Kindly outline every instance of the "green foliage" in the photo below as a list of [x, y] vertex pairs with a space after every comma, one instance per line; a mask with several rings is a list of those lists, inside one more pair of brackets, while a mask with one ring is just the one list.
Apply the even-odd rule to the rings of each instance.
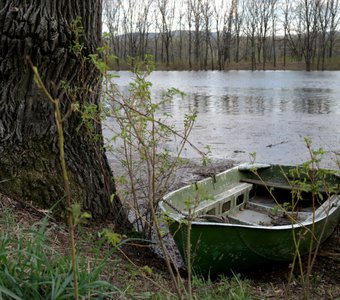
[[295, 198], [297, 202], [302, 199], [301, 192], [311, 192], [313, 195], [313, 206], [325, 200], [324, 195], [325, 193], [329, 195], [337, 191], [338, 187], [336, 185], [332, 186], [328, 179], [330, 175], [336, 173], [336, 171], [324, 169], [319, 166], [325, 153], [324, 149], [320, 148], [316, 150], [312, 148], [312, 142], [309, 138], [305, 138], [305, 142], [310, 155], [310, 159], [301, 165], [294, 168], [289, 171], [289, 178], [291, 178], [290, 183], [296, 188], [292, 190], [293, 195], [293, 199]]
[[99, 236], [102, 237], [104, 237], [107, 241], [109, 243], [113, 246], [117, 246], [122, 241], [123, 237], [127, 237], [120, 234], [108, 229], [104, 229], [100, 232]]
[[[98, 54], [90, 54], [89, 56], [90, 60], [94, 63], [99, 70], [100, 71], [104, 73], [108, 71], [109, 69], [109, 68], [106, 63], [102, 60], [98, 58]], [[102, 49], [97, 49], [100, 50], [104, 50]]]
[[[108, 144], [118, 144], [123, 145], [119, 148], [121, 165], [127, 173], [116, 180], [119, 186], [125, 186], [127, 193], [121, 192], [120, 195], [129, 196], [133, 212], [135, 213], [135, 222], [137, 230], [143, 232], [149, 238], [155, 221], [152, 210], [156, 212], [159, 200], [168, 189], [176, 169], [183, 161], [180, 156], [186, 144], [190, 144], [188, 138], [197, 117], [196, 111], [185, 116], [183, 124], [183, 132], [178, 131], [171, 124], [171, 115], [161, 112], [161, 107], [171, 100], [176, 96], [183, 97], [184, 93], [175, 88], [171, 88], [164, 92], [161, 98], [153, 99], [151, 92], [152, 83], [147, 79], [155, 67], [153, 57], [148, 55], [141, 61], [130, 57], [131, 73], [133, 80], [129, 85], [128, 93], [124, 94], [118, 91], [104, 65], [106, 61], [101, 59], [96, 55], [91, 55], [91, 59], [103, 76], [105, 85], [103, 96], [104, 102], [103, 107], [92, 109], [86, 106], [82, 109], [83, 123], [91, 130], [91, 120], [98, 118], [99, 111], [103, 111], [104, 106], [106, 111], [99, 116], [106, 116], [113, 117], [116, 123], [116, 127], [110, 129], [114, 133]], [[142, 213], [139, 202], [140, 191], [147, 196], [147, 211]], [[175, 151], [168, 149], [168, 141], [178, 141]], [[105, 55], [107, 48], [100, 49]], [[113, 147], [116, 153], [118, 148]]]
[[289, 211], [293, 209], [292, 205], [293, 204], [289, 202], [285, 202], [281, 205], [282, 204], [276, 204], [272, 209], [272, 214], [276, 216], [279, 212], [283, 215], [284, 215]]
[[141, 271], [148, 276], [149, 276], [153, 275], [153, 271], [152, 268], [146, 265], [142, 267]]
[[254, 163], [256, 161], [257, 153], [256, 152], [253, 152], [249, 153], [249, 155], [251, 163]]
[[[117, 126], [111, 129], [114, 134], [108, 144], [121, 143], [122, 147], [117, 151], [121, 153], [120, 157], [121, 163], [127, 173], [116, 182], [127, 186], [125, 193], [120, 191], [120, 195], [129, 197], [126, 201], [135, 215], [135, 222], [137, 231], [143, 232], [146, 237], [150, 239], [154, 229], [161, 244], [162, 230], [159, 225], [159, 219], [156, 213], [159, 201], [164, 193], [168, 190], [177, 167], [182, 163], [181, 154], [187, 144], [194, 146], [187, 140], [197, 117], [196, 111], [185, 115], [182, 132], [177, 131], [170, 123], [171, 116], [167, 114], [160, 114], [161, 107], [176, 96], [184, 97], [184, 93], [174, 88], [167, 90], [160, 99], [153, 99], [151, 92], [151, 83], [147, 78], [155, 68], [153, 57], [147, 54], [142, 62], [130, 57], [133, 81], [129, 85], [128, 95], [118, 91], [112, 80], [114, 76], [108, 73], [107, 60], [107, 54], [110, 50], [105, 46], [97, 50], [105, 55], [94, 54], [84, 57], [84, 48], [81, 43], [83, 32], [80, 20], [76, 19], [73, 25], [74, 41], [70, 50], [76, 55], [81, 64], [90, 63], [94, 64], [101, 74], [103, 79], [102, 100], [103, 105], [85, 104], [77, 103], [78, 87], [71, 87], [66, 83], [62, 83], [72, 101], [72, 110], [82, 115], [82, 121], [80, 125], [96, 142], [102, 139], [97, 125], [106, 117], [113, 117]], [[121, 243], [123, 236], [105, 228], [99, 235], [114, 246]], [[76, 224], [90, 216], [82, 214], [79, 207], [75, 203], [70, 210]], [[167, 145], [169, 141], [179, 141], [176, 145], [176, 151], [170, 151]], [[146, 201], [141, 206], [139, 201], [142, 196]], [[163, 244], [164, 256], [169, 256]], [[109, 199], [113, 201], [115, 194]], [[205, 157], [205, 163], [209, 162]]]
[[249, 282], [244, 279], [242, 280], [239, 275], [235, 275], [231, 278], [225, 277], [221, 277], [218, 281], [214, 282], [197, 277], [193, 276], [193, 284], [195, 292], [197, 299], [208, 300], [251, 300], [250, 292], [248, 291], [249, 287]]
[[272, 209], [272, 214], [276, 216], [278, 213], [281, 207], [280, 205], [275, 205]]
[[[290, 171], [288, 175], [291, 179], [290, 182], [294, 188], [292, 191], [292, 205], [293, 209], [297, 202], [303, 200], [303, 193], [306, 192], [311, 193], [311, 205], [313, 209], [313, 220], [315, 217], [315, 211], [320, 204], [333, 193], [337, 191], [339, 187], [335, 184], [334, 187], [329, 179], [328, 181], [329, 175], [336, 173], [335, 171], [323, 169], [320, 165], [323, 156], [326, 152], [321, 148], [315, 150], [312, 147], [312, 142], [310, 138], [305, 138], [305, 143], [309, 153], [310, 159], [300, 166], [298, 166]], [[294, 259], [292, 263], [292, 271], [289, 278], [289, 282], [292, 280], [294, 267], [298, 264], [300, 275], [300, 280], [304, 290], [304, 297], [309, 300], [312, 275], [311, 275], [321, 241], [314, 237], [315, 226], [314, 220], [311, 229], [307, 228], [298, 235], [293, 231], [293, 236], [296, 248], [296, 251]], [[306, 234], [308, 234], [312, 237], [310, 242], [307, 262], [304, 266], [300, 257], [299, 248], [300, 240], [303, 239]], [[325, 228], [325, 224], [322, 230], [324, 232]]]
[[[171, 100], [176, 96], [183, 98], [184, 94], [174, 87], [163, 93], [162, 97], [154, 99], [151, 93], [152, 84], [147, 78], [155, 68], [153, 56], [147, 55], [142, 62], [130, 57], [131, 73], [133, 80], [129, 85], [128, 93], [122, 93], [118, 91], [101, 60], [96, 56], [91, 56], [92, 60], [103, 75], [105, 87], [103, 95], [104, 107], [111, 106], [111, 111], [106, 110], [104, 114], [114, 118], [116, 126], [110, 129], [114, 132], [112, 139], [106, 144], [118, 143], [122, 146], [114, 150], [120, 153], [120, 162], [125, 171], [125, 176], [120, 177], [118, 181], [120, 189], [120, 196], [126, 197], [126, 202], [134, 214], [134, 222], [136, 230], [143, 233], [147, 239], [151, 239], [153, 233], [155, 233], [167, 263], [168, 268], [179, 297], [183, 296], [178, 280], [178, 269], [176, 276], [170, 264], [171, 259], [162, 239], [165, 233], [159, 223], [165, 219], [157, 215], [158, 204], [164, 193], [168, 191], [175, 175], [175, 171], [182, 163], [181, 155], [187, 145], [193, 146], [188, 139], [198, 114], [194, 111], [184, 116], [183, 127], [181, 131], [175, 129], [171, 122], [171, 115], [162, 112], [161, 107]], [[113, 245], [120, 241], [120, 236], [110, 232], [102, 232]], [[170, 140], [176, 146], [170, 151], [168, 145]], [[146, 199], [142, 204], [139, 199]], [[202, 154], [203, 152], [194, 147]], [[125, 194], [122, 185], [125, 189]]]
[[[4, 230], [1, 232], [0, 245], [0, 299], [73, 299], [74, 295], [73, 277], [70, 258], [63, 255], [52, 249], [48, 242], [47, 235], [48, 222], [46, 218], [41, 221], [34, 224], [27, 232], [21, 231], [16, 235], [13, 235]], [[83, 298], [91, 295], [96, 298], [104, 298], [113, 291], [117, 291], [117, 288], [111, 284], [100, 280], [100, 275], [105, 264], [100, 264], [92, 268], [91, 272], [87, 272], [88, 264], [85, 260], [80, 260], [78, 272], [79, 286], [79, 296]]]
[[[43, 297], [58, 299], [63, 294], [66, 298], [71, 297], [74, 291], [74, 298], [84, 297], [83, 292], [95, 288], [98, 294], [97, 287], [107, 288], [108, 284], [98, 281], [93, 274], [100, 275], [97, 271], [88, 274], [81, 271], [80, 261], [76, 254], [76, 248], [74, 236], [76, 225], [91, 217], [88, 213], [82, 213], [80, 204], [73, 203], [71, 198], [70, 183], [68, 179], [64, 149], [63, 123], [71, 112], [76, 112], [82, 116], [82, 122], [79, 126], [86, 129], [88, 134], [92, 136], [95, 142], [102, 140], [99, 126], [102, 119], [110, 114], [106, 106], [111, 105], [111, 116], [115, 118], [119, 128], [118, 132], [113, 136], [113, 141], [123, 141], [123, 152], [122, 165], [127, 169], [130, 191], [133, 196], [133, 207], [135, 214], [137, 229], [150, 238], [154, 227], [160, 243], [163, 247], [163, 254], [168, 257], [167, 251], [162, 243], [162, 234], [156, 213], [159, 200], [168, 189], [171, 175], [181, 161], [180, 155], [188, 141], [188, 137], [192, 129], [197, 116], [195, 112], [186, 115], [183, 123], [184, 133], [179, 133], [170, 125], [166, 121], [169, 115], [157, 116], [162, 105], [176, 95], [185, 95], [174, 88], [167, 91], [161, 99], [152, 99], [151, 92], [151, 82], [147, 80], [147, 76], [154, 70], [155, 66], [152, 56], [145, 56], [144, 61], [131, 60], [131, 64], [134, 81], [130, 83], [128, 96], [120, 94], [111, 81], [112, 76], [107, 73], [108, 69], [106, 61], [100, 58], [98, 54], [84, 55], [86, 50], [82, 41], [84, 37], [84, 30], [81, 18], [76, 18], [72, 24], [73, 42], [70, 47], [70, 51], [83, 67], [93, 63], [103, 76], [103, 90], [102, 99], [106, 101], [103, 106], [90, 103], [82, 104], [86, 101], [77, 102], [79, 95], [95, 93], [89, 86], [73, 87], [67, 82], [61, 83], [71, 101], [71, 108], [65, 113], [60, 109], [61, 105], [58, 99], [53, 99], [41, 80], [36, 68], [32, 64], [32, 69], [36, 76], [37, 83], [56, 110], [56, 125], [58, 129], [60, 160], [62, 167], [66, 198], [66, 209], [70, 235], [72, 255], [72, 268], [59, 269], [66, 265], [60, 261], [58, 256], [52, 258], [59, 268], [50, 261], [51, 256], [47, 254], [36, 262], [39, 264], [46, 261], [42, 268], [35, 266], [31, 273], [38, 272], [38, 275], [49, 273], [49, 277], [44, 279], [44, 288], [39, 287], [40, 281], [36, 286], [33, 277], [27, 280], [32, 287], [38, 287], [33, 291], [37, 294], [22, 293], [19, 285], [8, 287], [12, 275], [8, 277], [8, 282], [3, 284], [2, 292], [11, 297], [15, 295], [38, 299], [40, 298], [39, 290], [43, 290]], [[115, 247], [121, 243], [124, 236], [105, 228], [99, 235]], [[142, 212], [138, 203], [137, 191], [142, 188], [145, 190], [147, 207], [146, 212]], [[168, 141], [180, 137], [180, 140], [175, 158], [171, 158], [170, 152], [166, 145]], [[148, 275], [152, 275], [152, 270], [148, 267], [144, 267], [142, 272]], [[56, 267], [54, 271], [44, 269], [51, 266]], [[106, 46], [97, 51], [107, 52]], [[86, 74], [82, 71], [80, 77], [86, 78]], [[172, 272], [168, 258], [169, 271]], [[35, 243], [34, 248], [39, 249]]]
[[77, 226], [78, 224], [85, 223], [87, 220], [92, 218], [91, 214], [87, 212], [82, 212], [81, 209], [81, 205], [78, 203], [74, 203], [73, 205], [72, 203], [71, 210], [74, 221], [74, 225]]
[[70, 47], [70, 51], [75, 54], [79, 58], [83, 56], [83, 51], [85, 48], [84, 44], [82, 43], [82, 39], [84, 35], [84, 28], [82, 24], [82, 18], [80, 17], [76, 17], [71, 24], [71, 29], [74, 35], [74, 41]]
[[[268, 192], [272, 195], [273, 199], [276, 204], [272, 209], [272, 213], [276, 215], [281, 212], [284, 217], [289, 217], [292, 224], [296, 223], [294, 216], [294, 212], [299, 202], [309, 201], [308, 205], [312, 208], [312, 222], [311, 226], [303, 227], [301, 231], [297, 231], [292, 228], [292, 236], [295, 248], [294, 257], [291, 266], [291, 270], [288, 281], [288, 287], [292, 280], [293, 276], [293, 272], [297, 266], [300, 274], [299, 278], [305, 294], [304, 298], [308, 300], [311, 286], [312, 271], [321, 242], [322, 238], [317, 239], [315, 233], [315, 212], [324, 200], [328, 199], [331, 195], [339, 192], [339, 185], [333, 180], [331, 175], [339, 174], [339, 171], [325, 169], [320, 166], [325, 152], [322, 148], [316, 149], [312, 148], [312, 140], [306, 136], [305, 143], [309, 153], [309, 160], [302, 164], [290, 169], [287, 175], [283, 170], [281, 171], [292, 188], [291, 192], [292, 196], [291, 202], [279, 203], [273, 194], [271, 188], [267, 187]], [[310, 235], [310, 241], [307, 262], [302, 261], [300, 251], [300, 243], [307, 235]], [[323, 226], [321, 236], [322, 237], [326, 228], [327, 218]], [[259, 176], [254, 168], [253, 172]], [[251, 155], [254, 159], [255, 161], [255, 156]]]

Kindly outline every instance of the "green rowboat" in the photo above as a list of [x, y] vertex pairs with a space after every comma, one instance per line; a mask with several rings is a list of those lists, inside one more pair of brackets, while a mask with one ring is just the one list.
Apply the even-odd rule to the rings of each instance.
[[[215, 176], [181, 188], [166, 195], [160, 203], [161, 210], [167, 215], [169, 222], [169, 228], [184, 260], [188, 259], [187, 252], [190, 248], [190, 260], [194, 272], [204, 275], [223, 273], [232, 270], [243, 270], [275, 261], [291, 261], [298, 251], [303, 255], [314, 249], [332, 234], [340, 219], [340, 179], [339, 174], [323, 170], [315, 171], [302, 171], [296, 167], [259, 164], [244, 164], [225, 171]], [[188, 223], [191, 227], [189, 239], [188, 235]], [[190, 247], [187, 246], [190, 238]]]

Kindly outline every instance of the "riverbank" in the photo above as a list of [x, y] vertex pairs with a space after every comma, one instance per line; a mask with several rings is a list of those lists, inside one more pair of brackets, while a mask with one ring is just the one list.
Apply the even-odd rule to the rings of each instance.
[[[171, 282], [162, 259], [156, 255], [145, 243], [129, 242], [111, 253], [100, 276], [100, 280], [106, 281], [116, 286], [110, 293], [109, 299], [176, 299]], [[238, 274], [227, 274], [214, 281], [205, 281], [194, 276], [193, 283], [194, 296], [198, 299], [280, 299], [286, 298], [296, 300], [304, 298], [304, 291], [298, 269], [293, 271], [293, 279], [288, 286], [288, 277], [292, 270], [289, 263], [281, 263]], [[54, 254], [49, 258], [52, 260], [59, 255], [68, 255], [68, 233], [63, 223], [58, 222], [49, 216], [48, 212], [0, 195], [0, 232], [3, 237], [7, 235], [21, 237], [27, 239], [32, 229], [37, 230], [42, 225], [31, 227], [45, 217], [49, 218], [45, 235]], [[340, 295], [340, 256], [340, 228], [338, 228], [327, 242], [323, 244], [317, 257], [315, 266], [312, 273], [311, 282], [310, 299], [337, 299]], [[104, 228], [114, 230], [109, 223], [91, 225], [82, 225], [78, 227], [76, 236], [79, 260], [86, 262], [79, 265], [86, 266], [85, 272], [93, 272], [95, 268], [113, 248], [107, 243], [103, 243], [99, 237]], [[182, 168], [173, 189], [192, 181], [197, 180], [230, 167], [231, 161], [220, 160], [208, 167], [203, 167], [199, 164], [192, 161]], [[183, 278], [186, 279], [186, 274], [183, 270]], [[127, 232], [124, 239], [128, 238]], [[94, 291], [91, 297], [95, 297]], [[7, 257], [8, 261], [12, 257]]]
[[[211, 64], [206, 68], [202, 68], [201, 66], [197, 66], [193, 65], [190, 68], [189, 65], [176, 63], [172, 63], [169, 65], [160, 62], [156, 62], [155, 67], [155, 71], [236, 71], [240, 70], [255, 71], [306, 71], [306, 64], [302, 61], [288, 61], [285, 63], [282, 61], [278, 61], [275, 65], [271, 63], [257, 63], [252, 70], [251, 61], [243, 61], [238, 63], [232, 62], [226, 64], [222, 70], [215, 64]], [[323, 67], [316, 63], [312, 64], [311, 71], [340, 71], [340, 59], [334, 58], [332, 61], [325, 63]], [[118, 65], [115, 63], [110, 63], [109, 66], [112, 71], [117, 71], [130, 70], [132, 65], [122, 62]]]

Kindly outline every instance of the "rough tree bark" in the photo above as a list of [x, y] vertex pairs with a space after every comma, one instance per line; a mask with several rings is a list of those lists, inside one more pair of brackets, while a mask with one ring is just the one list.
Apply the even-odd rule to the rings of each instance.
[[[85, 54], [94, 53], [99, 44], [101, 33], [101, 1], [34, 0], [16, 1], [0, 0], [0, 183], [0, 191], [10, 196], [37, 203], [43, 207], [49, 208], [64, 196], [63, 184], [59, 159], [58, 142], [53, 108], [35, 84], [25, 59], [28, 55], [38, 68], [43, 80], [53, 97], [60, 99], [63, 112], [66, 113], [70, 108], [71, 101], [61, 84], [63, 80], [73, 86], [80, 86], [96, 91], [99, 87], [98, 73], [93, 65], [89, 63], [82, 64], [70, 48], [75, 39], [72, 23], [77, 17], [81, 17], [84, 29], [83, 41], [85, 48]], [[113, 217], [118, 225], [127, 221], [120, 201], [116, 196], [111, 204], [110, 197], [115, 191], [112, 174], [103, 149], [103, 140], [94, 142], [84, 127], [79, 126], [82, 122], [80, 113], [73, 112], [64, 123], [66, 161], [69, 171], [73, 200], [82, 203], [84, 209], [91, 212], [94, 218], [99, 219]], [[99, 99], [94, 93], [79, 92], [79, 104], [90, 103], [97, 104]], [[96, 125], [95, 131], [101, 136], [101, 125]]]

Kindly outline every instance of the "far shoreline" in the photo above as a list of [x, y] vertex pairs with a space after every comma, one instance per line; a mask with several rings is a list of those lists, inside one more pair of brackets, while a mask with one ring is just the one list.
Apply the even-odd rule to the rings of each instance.
[[[277, 63], [276, 67], [271, 64], [266, 65], [264, 69], [263, 66], [260, 62], [257, 68], [252, 69], [249, 62], [235, 63], [231, 63], [226, 65], [224, 69], [215, 68], [206, 68], [206, 69], [194, 66], [191, 68], [185, 65], [176, 64], [172, 64], [168, 66], [164, 64], [156, 62], [155, 67], [155, 71], [219, 71], [223, 72], [234, 71], [273, 71], [297, 71], [312, 72], [319, 71], [317, 72], [330, 71], [340, 71], [340, 62], [337, 62], [325, 64], [324, 68], [317, 67], [317, 63], [313, 65], [310, 71], [306, 70], [304, 62], [290, 62], [285, 65], [282, 63]], [[119, 64], [115, 63], [110, 63], [109, 66], [110, 71], [129, 71], [134, 67], [124, 62]]]

